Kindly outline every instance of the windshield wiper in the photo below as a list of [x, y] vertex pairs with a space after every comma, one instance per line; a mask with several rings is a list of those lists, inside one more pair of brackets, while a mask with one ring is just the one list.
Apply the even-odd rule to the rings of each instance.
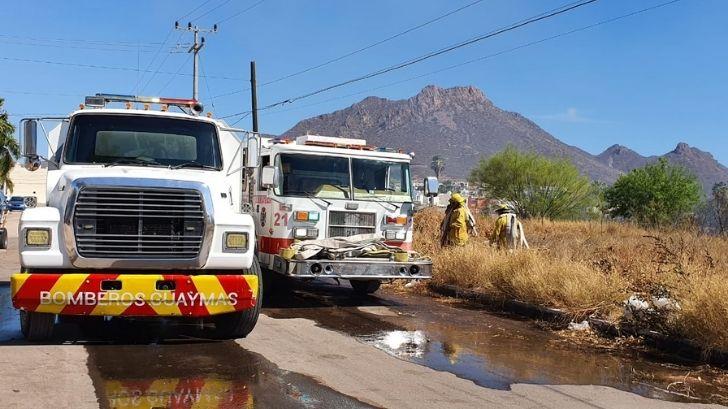
[[188, 161], [171, 167], [171, 169], [178, 169], [188, 167], [194, 167], [204, 169], [219, 170], [218, 168], [213, 166], [201, 163], [197, 161]]
[[137, 157], [138, 158], [122, 157], [124, 158], [119, 158], [109, 163], [104, 164], [104, 167], [108, 167], [125, 164], [132, 164], [146, 166], [162, 166], [160, 163], [152, 159], [144, 159]]
[[394, 211], [395, 210], [397, 210], [401, 208], [401, 206], [388, 200], [380, 198], [381, 197], [375, 196], [370, 196], [367, 198], [363, 200], [365, 201], [369, 201], [374, 202], [386, 209], [384, 210], [392, 211], [391, 209], [387, 209], [384, 205], [384, 203], [395, 207]]

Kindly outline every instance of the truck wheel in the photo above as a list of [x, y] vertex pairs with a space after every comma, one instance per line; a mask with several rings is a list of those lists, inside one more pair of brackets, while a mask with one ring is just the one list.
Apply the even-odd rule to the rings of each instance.
[[228, 339], [244, 338], [252, 331], [257, 322], [261, 307], [263, 298], [263, 280], [260, 266], [256, 257], [250, 269], [244, 270], [243, 275], [256, 275], [258, 279], [258, 296], [255, 307], [243, 311], [219, 315], [212, 318], [215, 325], [215, 334], [217, 338]]
[[4, 228], [0, 228], [0, 249], [7, 249], [8, 247], [8, 237], [7, 230]]
[[41, 341], [50, 339], [52, 335], [56, 317], [55, 314], [32, 312], [21, 310], [20, 313], [20, 319], [21, 331], [27, 341]]
[[375, 292], [379, 289], [381, 285], [381, 281], [377, 280], [351, 280], [350, 283], [355, 293], [363, 295], [371, 294]]

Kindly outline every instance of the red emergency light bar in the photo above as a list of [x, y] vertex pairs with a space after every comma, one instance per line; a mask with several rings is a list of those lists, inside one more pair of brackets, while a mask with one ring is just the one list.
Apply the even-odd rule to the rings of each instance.
[[187, 108], [194, 114], [200, 114], [204, 109], [202, 105], [196, 99], [172, 98], [158, 97], [110, 94], [104, 94], [98, 93], [94, 96], [87, 96], [85, 99], [85, 105], [91, 107], [105, 107], [107, 103], [112, 102], [142, 103], [147, 104], [158, 104], [169, 105]]

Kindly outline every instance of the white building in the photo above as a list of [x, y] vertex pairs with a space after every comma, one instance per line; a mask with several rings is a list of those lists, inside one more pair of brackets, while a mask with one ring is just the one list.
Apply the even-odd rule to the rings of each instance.
[[16, 164], [9, 174], [9, 178], [14, 184], [14, 188], [12, 192], [6, 191], [6, 196], [36, 196], [39, 207], [45, 205], [46, 201], [46, 180], [48, 171], [46, 167], [42, 167], [34, 172], [27, 171], [21, 164]]

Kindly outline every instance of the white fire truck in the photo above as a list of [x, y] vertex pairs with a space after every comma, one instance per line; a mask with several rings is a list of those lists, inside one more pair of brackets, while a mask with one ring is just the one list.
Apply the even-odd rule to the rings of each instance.
[[[200, 114], [203, 108], [194, 100], [96, 94], [67, 117], [25, 119], [20, 123], [24, 131], [24, 150], [29, 170], [38, 169], [41, 159], [36, 150], [39, 127], [48, 139], [47, 203], [24, 211], [19, 222], [19, 248], [22, 271], [11, 276], [12, 302], [20, 311], [21, 332], [29, 339], [50, 338], [57, 317], [175, 317], [212, 323], [220, 337], [245, 337], [256, 325], [262, 293], [260, 268], [254, 256], [255, 232], [254, 218], [243, 212], [242, 170], [256, 168], [254, 155], [244, 164], [240, 152], [258, 144], [259, 138]], [[125, 108], [110, 108], [110, 103], [125, 104]]]
[[[413, 191], [410, 168], [411, 154], [368, 146], [365, 140], [304, 134], [292, 140], [267, 138], [262, 138], [259, 153], [251, 152], [245, 154], [260, 155], [260, 166], [254, 169], [245, 183], [245, 194], [252, 205], [251, 212], [255, 214], [258, 245], [258, 259], [264, 268], [287, 276], [301, 278], [327, 278], [347, 279], [357, 293], [372, 293], [378, 289], [382, 281], [396, 279], [406, 280], [427, 279], [431, 277], [432, 261], [409, 254], [403, 258], [396, 257], [397, 249], [412, 251], [413, 229]], [[394, 250], [383, 258], [354, 256], [306, 258], [286, 257], [282, 254], [297, 241], [313, 242], [338, 237], [363, 236], [379, 236], [385, 245]]]

